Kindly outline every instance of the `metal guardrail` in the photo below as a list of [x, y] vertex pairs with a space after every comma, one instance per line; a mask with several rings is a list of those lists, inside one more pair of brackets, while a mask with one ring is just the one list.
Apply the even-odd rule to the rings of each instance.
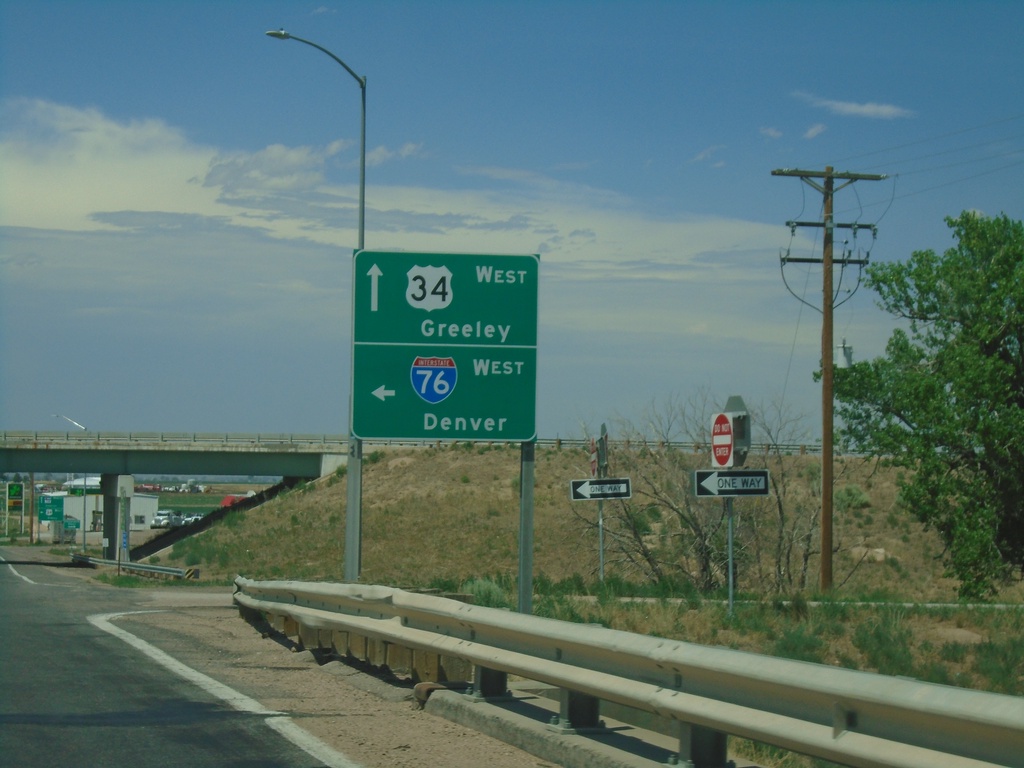
[[184, 569], [124, 561], [95, 558], [79, 554], [72, 554], [71, 558], [73, 562], [91, 565], [102, 565], [120, 568], [122, 570], [133, 571], [150, 575], [168, 576], [183, 579], [199, 579], [199, 569], [189, 568]]
[[[41, 447], [58, 444], [62, 447], [82, 447], [95, 448], [113, 445], [135, 445], [141, 447], [151, 447], [155, 445], [169, 445], [180, 446], [190, 444], [232, 446], [328, 446], [335, 452], [347, 452], [348, 436], [324, 434], [131, 432], [47, 431], [28, 431], [0, 430], [0, 446], [18, 446], [33, 445]], [[707, 443], [687, 441], [655, 441], [619, 440], [612, 443], [625, 447], [632, 445], [667, 445], [674, 448], [696, 452], [711, 450]], [[786, 454], [820, 454], [821, 444], [786, 443], [754, 446], [764, 452], [777, 451]], [[589, 448], [590, 438], [537, 438], [537, 447], [556, 448]], [[439, 444], [433, 441], [363, 441], [366, 447], [412, 447]]]
[[348, 438], [343, 435], [311, 434], [218, 433], [76, 431], [25, 431], [1, 430], [0, 435], [0, 444], [37, 444], [66, 443], [75, 445], [90, 444], [171, 444], [266, 445], [271, 446], [290, 445], [347, 446]]
[[238, 577], [234, 599], [241, 611], [268, 616], [276, 627], [301, 638], [304, 645], [349, 654], [354, 637], [368, 638], [386, 647], [404, 648], [464, 660], [476, 666], [473, 679], [477, 697], [504, 693], [505, 676], [496, 687], [493, 676], [513, 674], [562, 689], [561, 726], [570, 730], [591, 725], [570, 720], [577, 712], [598, 712], [597, 701], [608, 701], [659, 715], [679, 725], [679, 760], [698, 767], [725, 765], [727, 735], [734, 735], [851, 766], [914, 768], [942, 765], [946, 768], [1024, 765], [1024, 699], [691, 644], [475, 606], [435, 596], [370, 585], [260, 582]]

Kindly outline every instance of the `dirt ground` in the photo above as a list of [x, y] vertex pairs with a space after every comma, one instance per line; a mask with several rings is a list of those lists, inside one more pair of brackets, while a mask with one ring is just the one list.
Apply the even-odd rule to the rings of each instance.
[[365, 768], [408, 768], [437, 765], [455, 768], [556, 768], [552, 764], [497, 740], [425, 712], [415, 702], [410, 688], [398, 687], [335, 661], [320, 666], [309, 651], [297, 651], [292, 643], [270, 636], [265, 636], [241, 618], [230, 604], [230, 590], [148, 590], [155, 612], [135, 614], [118, 619], [119, 625], [172, 655], [185, 664], [253, 698], [270, 709], [287, 713], [304, 729]]

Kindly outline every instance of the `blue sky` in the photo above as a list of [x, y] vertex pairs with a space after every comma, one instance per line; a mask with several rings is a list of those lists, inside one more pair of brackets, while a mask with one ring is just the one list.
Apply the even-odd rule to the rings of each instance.
[[[757, 408], [781, 404], [808, 436], [820, 431], [820, 393], [812, 378], [820, 356], [821, 316], [788, 293], [778, 261], [781, 248], [799, 256], [821, 255], [816, 230], [789, 231], [786, 220], [820, 218], [822, 197], [797, 179], [771, 177], [775, 167], [891, 174], [886, 181], [860, 182], [836, 194], [836, 220], [879, 225], [875, 242], [865, 229], [848, 246], [881, 262], [952, 245], [943, 218], [967, 209], [1024, 218], [1024, 60], [1018, 44], [1024, 9], [1020, 2], [317, 2], [73, 2], [0, 2], [0, 429], [65, 430], [59, 412], [99, 431], [347, 432], [353, 249], [356, 244], [360, 88], [348, 74], [318, 50], [263, 34], [278, 27], [328, 48], [367, 80], [366, 247], [376, 250], [541, 254], [536, 424], [540, 437], [577, 436], [622, 419], [643, 428], [651, 408], [699, 397], [718, 407], [733, 393]], [[846, 275], [834, 326], [860, 360], [881, 354], [894, 325]], [[811, 306], [821, 306], [820, 268], [789, 264], [785, 279]]]

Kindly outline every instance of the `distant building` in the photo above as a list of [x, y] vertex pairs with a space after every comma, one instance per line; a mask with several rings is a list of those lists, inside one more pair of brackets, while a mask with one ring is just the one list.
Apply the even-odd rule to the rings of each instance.
[[[64, 491], [46, 494], [42, 494], [42, 497], [63, 499], [63, 511], [65, 518], [82, 519], [84, 506], [86, 531], [102, 531], [104, 497], [99, 493], [98, 481], [95, 489], [87, 482], [87, 493], [83, 501], [81, 490], [81, 482], [78, 482], [78, 493]], [[135, 494], [129, 499], [130, 530], [135, 531], [148, 530], [156, 515], [159, 504], [158, 495], [142, 494]], [[41, 526], [48, 527], [48, 523], [42, 521]]]

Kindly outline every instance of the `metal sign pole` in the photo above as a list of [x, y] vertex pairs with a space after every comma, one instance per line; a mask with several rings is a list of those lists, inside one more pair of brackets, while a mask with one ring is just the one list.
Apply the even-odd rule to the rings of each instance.
[[728, 616], [732, 618], [734, 607], [734, 530], [733, 497], [725, 497], [725, 504], [728, 526]]
[[534, 499], [535, 441], [521, 442], [520, 519], [519, 546], [519, 577], [518, 612], [525, 614], [532, 614], [533, 556]]
[[[598, 445], [598, 465], [597, 470], [599, 479], [607, 478], [608, 473], [608, 459], [607, 455], [608, 441], [608, 435], [606, 425], [602, 422], [600, 439]], [[598, 499], [599, 561], [599, 579], [603, 583], [605, 579], [605, 538], [603, 512], [603, 499]]]

